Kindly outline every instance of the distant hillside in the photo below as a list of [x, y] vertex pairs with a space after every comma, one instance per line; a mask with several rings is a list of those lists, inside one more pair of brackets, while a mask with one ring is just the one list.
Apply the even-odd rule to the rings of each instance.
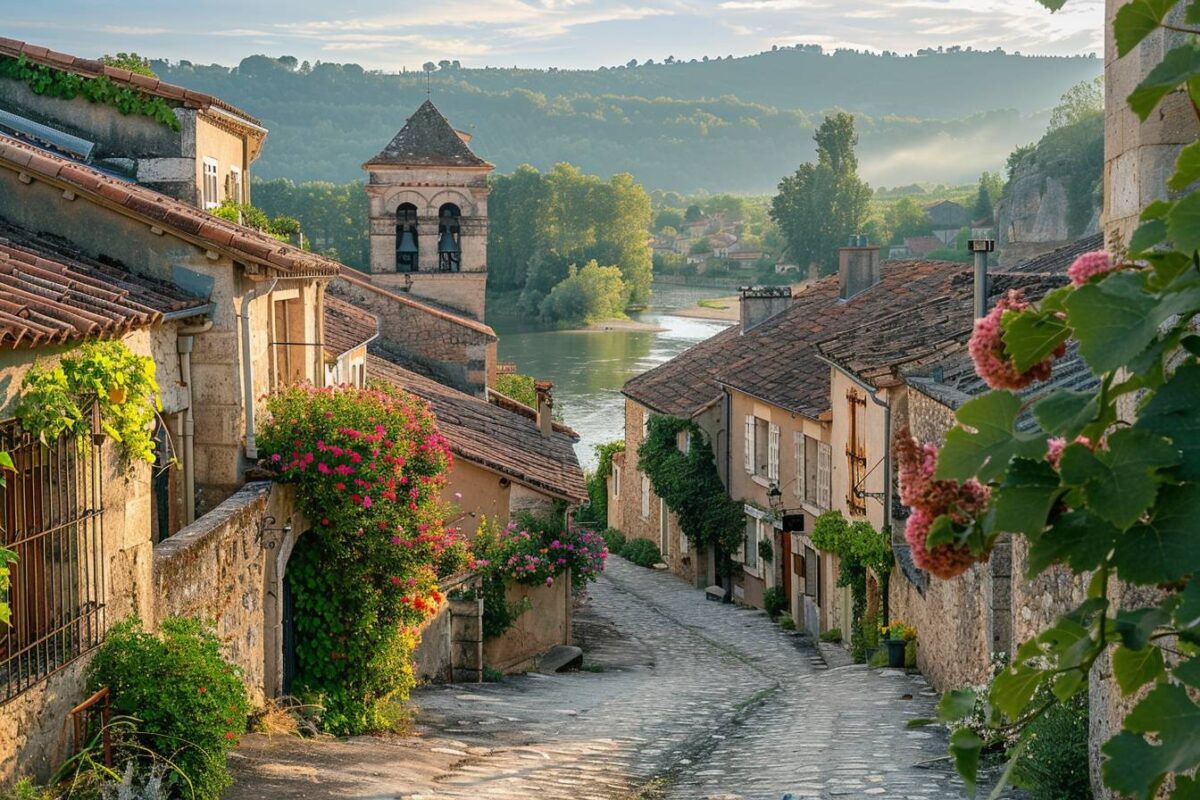
[[[1095, 58], [1051, 58], [965, 51], [904, 57], [790, 48], [742, 58], [583, 71], [440, 68], [432, 77], [433, 100], [453, 122], [475, 135], [471, 146], [505, 173], [526, 162], [543, 169], [567, 160], [587, 172], [604, 175], [627, 170], [650, 188], [750, 192], [771, 191], [780, 178], [812, 154], [811, 134], [823, 111], [839, 106], [858, 115], [862, 172], [872, 182], [892, 185], [919, 180], [962, 182], [1000, 165], [1014, 146], [1037, 139], [1045, 128], [1048, 111], [1071, 85], [1098, 76], [1103, 65]], [[252, 56], [235, 68], [154, 62], [153, 67], [165, 79], [220, 96], [264, 120], [272, 131], [255, 173], [260, 177], [346, 181], [361, 177], [360, 164], [382, 148], [426, 94], [424, 73], [388, 74], [365, 72], [360, 66], [321, 63], [308, 70], [293, 60]]]

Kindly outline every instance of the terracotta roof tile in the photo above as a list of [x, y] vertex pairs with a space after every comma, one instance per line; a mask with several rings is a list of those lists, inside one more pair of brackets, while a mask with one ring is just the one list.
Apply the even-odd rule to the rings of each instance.
[[368, 377], [389, 382], [425, 400], [437, 419], [439, 428], [449, 441], [453, 452], [461, 458], [508, 476], [515, 481], [573, 502], [582, 502], [587, 496], [583, 475], [570, 436], [555, 431], [549, 436], [542, 436], [535, 422], [520, 414], [514, 413], [406, 369], [377, 355], [367, 355]]
[[261, 127], [261, 123], [249, 114], [217, 97], [161, 82], [158, 78], [135, 74], [125, 69], [104, 65], [101, 61], [51, 51], [44, 47], [13, 39], [0, 37], [0, 56], [19, 57], [23, 55], [28, 60], [58, 69], [93, 78], [104, 76], [116, 83], [125, 84], [151, 95], [177, 101], [185, 101], [201, 109], [216, 107], [236, 115], [252, 125]]
[[1027, 260], [1011, 267], [1007, 267], [1005, 271], [1014, 272], [1036, 272], [1056, 274], [1065, 274], [1070, 266], [1080, 254], [1104, 249], [1104, 233], [1097, 233], [1079, 239], [1072, 243]]
[[0, 346], [16, 348], [41, 346], [92, 336], [108, 338], [122, 336], [129, 330], [159, 323], [165, 313], [205, 308], [209, 302], [186, 294], [173, 285], [148, 279], [86, 257], [61, 241], [38, 236], [0, 220]]
[[379, 330], [378, 320], [373, 314], [350, 303], [326, 294], [323, 312], [325, 350], [329, 355], [337, 357], [367, 343], [377, 337]]
[[296, 275], [330, 276], [339, 273], [341, 265], [322, 256], [279, 241], [261, 232], [223, 219], [137, 184], [124, 182], [86, 166], [37, 149], [16, 139], [0, 134], [0, 165], [9, 164], [36, 177], [60, 181], [83, 193], [98, 196], [127, 210], [178, 232], [198, 238], [214, 246], [231, 250], [236, 258], [257, 262]]

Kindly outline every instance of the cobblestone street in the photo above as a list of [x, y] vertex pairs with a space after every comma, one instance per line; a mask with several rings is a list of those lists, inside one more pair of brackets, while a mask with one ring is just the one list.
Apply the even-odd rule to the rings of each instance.
[[226, 797], [236, 800], [271, 798], [539, 798], [626, 798], [779, 800], [789, 793], [796, 798], [949, 798], [965, 796], [945, 759], [945, 737], [940, 729], [906, 730], [906, 720], [931, 715], [936, 696], [919, 676], [855, 666], [830, 667], [807, 639], [784, 632], [761, 613], [712, 602], [678, 579], [614, 558], [576, 618], [576, 638], [585, 651], [585, 670], [552, 675], [531, 674], [480, 685], [429, 686], [413, 694], [419, 713], [416, 737], [384, 739], [364, 736], [346, 742], [249, 737], [235, 761], [238, 784]]

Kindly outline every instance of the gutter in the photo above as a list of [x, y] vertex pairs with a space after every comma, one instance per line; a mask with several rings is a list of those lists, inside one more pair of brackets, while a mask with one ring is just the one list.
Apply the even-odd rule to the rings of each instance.
[[892, 414], [889, 402], [880, 400], [877, 395], [878, 389], [863, 380], [835, 362], [818, 352], [816, 358], [841, 373], [863, 390], [876, 406], [883, 408], [884, 412], [884, 431], [885, 447], [882, 463], [884, 467], [884, 525], [891, 530], [892, 518], [892, 461], [891, 442]]

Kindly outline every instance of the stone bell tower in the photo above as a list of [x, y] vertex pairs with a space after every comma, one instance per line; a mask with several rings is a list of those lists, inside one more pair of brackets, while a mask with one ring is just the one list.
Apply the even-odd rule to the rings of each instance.
[[362, 166], [369, 173], [366, 188], [369, 201], [370, 235], [370, 270], [374, 284], [395, 291], [402, 291], [482, 322], [485, 308], [488, 174], [494, 167], [471, 152], [468, 135], [455, 130], [430, 101], [426, 100], [382, 151]]

